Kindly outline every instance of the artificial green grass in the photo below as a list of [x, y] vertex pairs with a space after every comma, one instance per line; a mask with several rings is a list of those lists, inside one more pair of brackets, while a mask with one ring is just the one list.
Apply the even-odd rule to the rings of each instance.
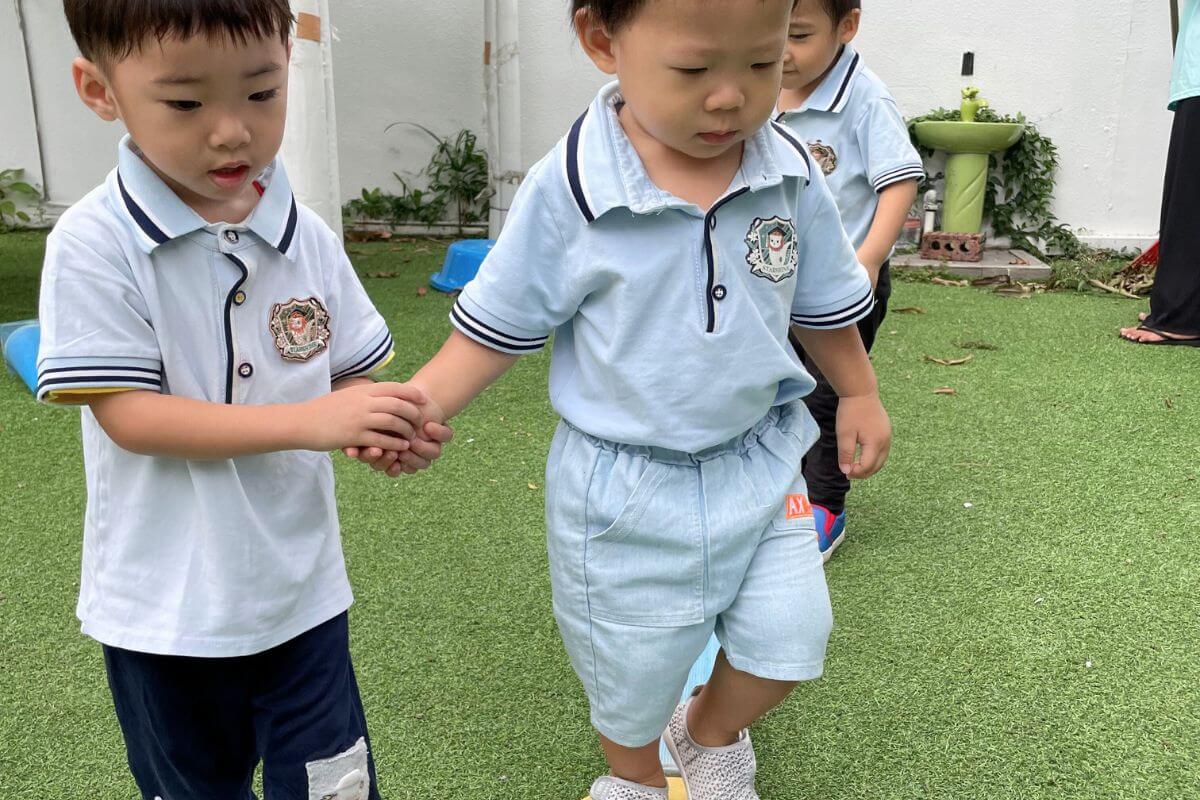
[[[1196, 599], [1200, 594], [1200, 494], [1195, 431], [1200, 429], [1200, 352], [1129, 345], [1114, 336], [1143, 304], [1117, 298], [1056, 293], [1015, 300], [977, 290], [899, 283], [874, 358], [897, 433], [890, 466], [851, 494], [850, 536], [827, 569], [836, 619], [825, 678], [803, 687], [754, 731], [764, 800], [812, 798], [1179, 798], [1200, 796], [1200, 642]], [[528, 357], [456, 421], [457, 440], [431, 472], [394, 482], [336, 457], [347, 560], [358, 600], [351, 614], [352, 643], [386, 798], [459, 800], [579, 798], [603, 764], [587, 724], [586, 703], [561, 648], [550, 612], [541, 516], [544, 456], [556, 421], [546, 398], [547, 353]], [[71, 412], [37, 406], [12, 376], [0, 380], [0, 641], [0, 798], [133, 798], [97, 645], [79, 635], [74, 617], [84, 495], [77, 420]], [[402, 379], [434, 352], [448, 331], [448, 297], [417, 292], [440, 262], [442, 245], [421, 240], [406, 244], [350, 245], [361, 275], [368, 290], [392, 325], [400, 354], [386, 375]], [[24, 237], [0, 237], [1, 304], [10, 316], [30, 315], [35, 264]], [[922, 360], [969, 355], [972, 362], [949, 368]], [[960, 348], [966, 343], [995, 345], [997, 350]]]

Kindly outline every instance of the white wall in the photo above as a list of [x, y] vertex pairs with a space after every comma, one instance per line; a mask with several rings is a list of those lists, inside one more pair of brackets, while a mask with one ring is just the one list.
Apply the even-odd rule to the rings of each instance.
[[29, 183], [43, 183], [32, 99], [32, 93], [28, 77], [26, 54], [20, 29], [17, 8], [13, 3], [0, 6], [0, 87], [0, 109], [4, 109], [0, 116], [0, 169], [21, 168], [26, 170], [25, 176]]
[[[1171, 116], [1164, 106], [1171, 62], [1166, 4], [1156, 0], [1090, 0], [1086, 3], [1048, 3], [1032, 0], [867, 0], [859, 47], [867, 61], [889, 84], [907, 115], [957, 104], [962, 51], [976, 52], [976, 82], [997, 111], [1008, 113], [1022, 111], [1059, 145], [1061, 162], [1056, 210], [1061, 219], [1088, 234], [1116, 240], [1151, 238], [1157, 231], [1163, 169]], [[416, 173], [431, 155], [428, 138], [410, 128], [383, 129], [391, 122], [411, 120], [449, 136], [464, 127], [484, 131], [482, 63], [483, 9], [473, 0], [332, 0], [342, 194], [350, 198], [363, 186], [395, 188], [391, 172]], [[118, 127], [101, 125], [75, 100], [67, 69], [73, 52], [58, 2], [24, 0], [51, 198], [68, 203], [100, 181], [112, 162]], [[520, 0], [522, 151], [527, 167], [547, 151], [582, 110], [604, 79], [575, 47], [565, 13], [566, 0]], [[0, 154], [26, 147], [29, 137], [8, 120], [0, 121]], [[0, 107], [21, 106], [11, 81], [0, 82]]]

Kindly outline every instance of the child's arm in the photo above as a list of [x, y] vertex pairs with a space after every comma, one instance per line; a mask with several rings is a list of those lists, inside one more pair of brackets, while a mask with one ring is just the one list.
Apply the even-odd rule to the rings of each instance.
[[866, 478], [880, 470], [887, 459], [891, 442], [891, 424], [877, 392], [876, 378], [856, 325], [829, 330], [819, 330], [794, 326], [793, 331], [799, 339], [806, 353], [816, 364], [840, 397], [836, 425], [840, 469], [850, 478]]
[[417, 428], [423, 423], [422, 408], [426, 398], [418, 391], [401, 383], [368, 383], [347, 388], [300, 403], [264, 405], [228, 405], [138, 390], [89, 395], [88, 403], [102, 428], [121, 448], [144, 455], [194, 459], [222, 459], [287, 450], [327, 451], [352, 445], [373, 446], [396, 451], [406, 450]]
[[866, 238], [856, 252], [859, 260], [866, 268], [873, 286], [877, 285], [880, 269], [889, 256], [902, 231], [908, 213], [917, 196], [918, 180], [913, 179], [887, 185], [879, 194], [878, 206], [870, 229]]

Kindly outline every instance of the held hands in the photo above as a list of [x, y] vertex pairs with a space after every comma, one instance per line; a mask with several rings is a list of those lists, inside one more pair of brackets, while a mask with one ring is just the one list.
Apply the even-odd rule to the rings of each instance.
[[840, 469], [848, 478], [859, 479], [868, 477], [879, 471], [886, 461], [891, 446], [892, 432], [890, 421], [876, 392], [868, 395], [840, 397], [836, 421], [836, 434]]
[[344, 447], [343, 451], [346, 456], [363, 462], [374, 470], [384, 472], [390, 477], [396, 478], [401, 474], [414, 474], [429, 467], [433, 461], [440, 457], [444, 445], [453, 439], [453, 429], [443, 424], [445, 416], [440, 407], [416, 388], [406, 384], [375, 384], [395, 388], [390, 390], [407, 397], [416, 396], [416, 400], [412, 401], [417, 412], [416, 416], [404, 418], [410, 427], [411, 433], [406, 440], [400, 441], [396, 446], [364, 441], [364, 445]]

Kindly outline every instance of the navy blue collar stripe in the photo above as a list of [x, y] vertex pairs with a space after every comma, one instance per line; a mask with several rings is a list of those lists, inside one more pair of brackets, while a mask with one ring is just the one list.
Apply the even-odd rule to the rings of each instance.
[[127, 209], [134, 220], [147, 236], [158, 244], [166, 243], [171, 238], [154, 223], [150, 219], [129, 194], [118, 171], [117, 179], [120, 191]]
[[297, 204], [294, 195], [291, 197], [291, 204], [287, 223], [282, 237], [277, 245], [277, 249], [282, 253], [286, 254], [292, 241], [296, 228], [298, 216]]
[[595, 217], [587, 202], [583, 189], [580, 173], [579, 158], [580, 139], [582, 126], [590, 110], [582, 114], [573, 125], [567, 137], [566, 168], [568, 181], [572, 194], [586, 221], [590, 223], [594, 221]]
[[841, 86], [832, 104], [827, 110], [831, 112], [836, 109], [849, 87], [854, 77], [856, 68], [861, 57], [856, 53], [852, 60], [849, 68]]
[[[777, 133], [785, 139], [804, 159], [807, 170], [811, 174], [813, 170], [813, 165], [811, 161], [807, 146], [796, 138], [788, 128], [776, 122], [772, 122], [771, 124]], [[806, 176], [805, 182], [808, 183], [812, 180]]]

